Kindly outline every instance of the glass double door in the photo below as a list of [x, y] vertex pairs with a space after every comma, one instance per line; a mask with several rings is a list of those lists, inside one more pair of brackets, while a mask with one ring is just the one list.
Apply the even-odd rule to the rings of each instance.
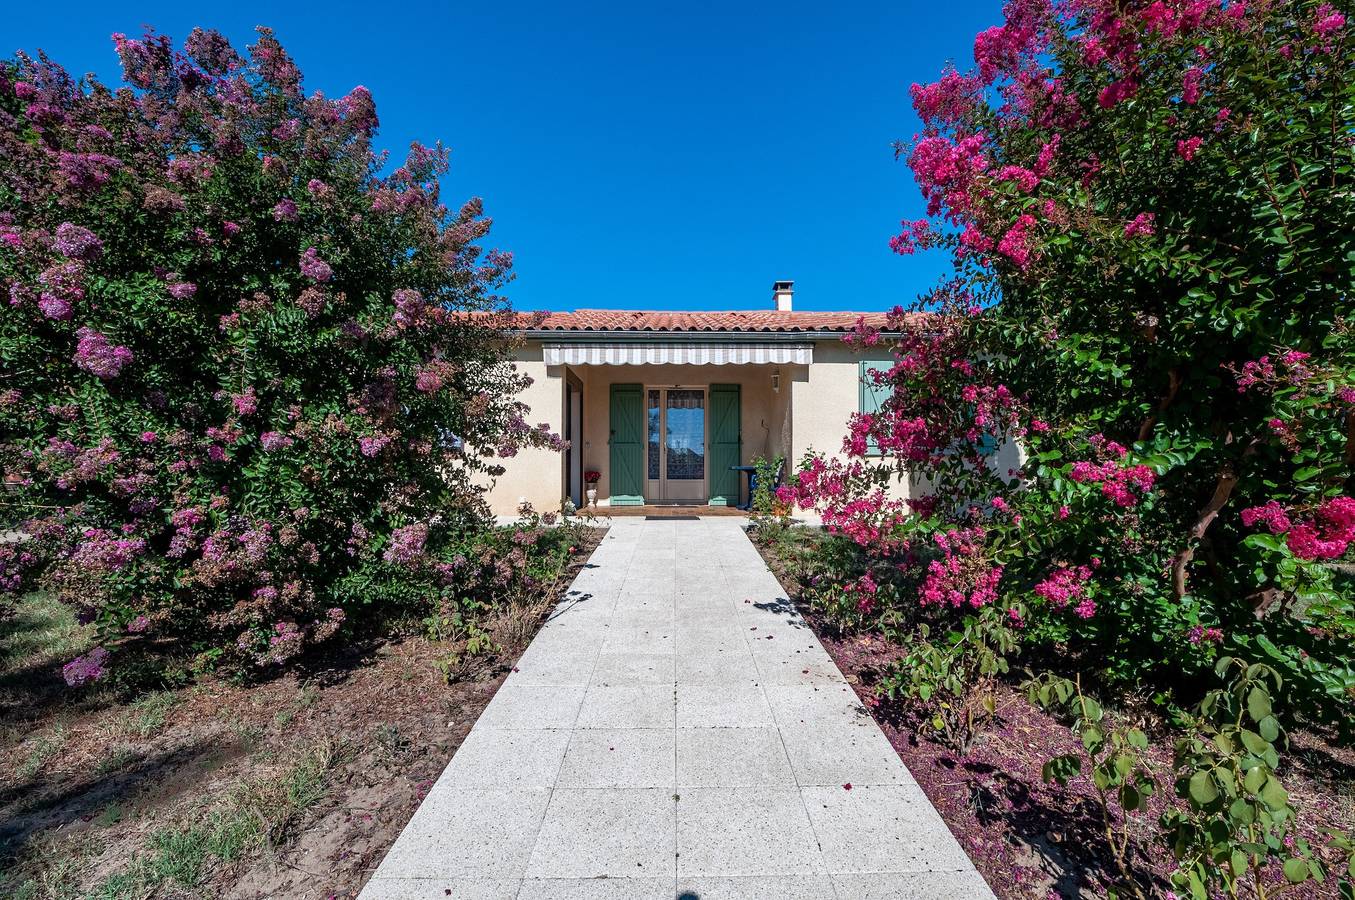
[[707, 498], [707, 413], [706, 392], [705, 388], [651, 387], [646, 390], [647, 438], [646, 460], [647, 472], [646, 499], [650, 502], [705, 502]]

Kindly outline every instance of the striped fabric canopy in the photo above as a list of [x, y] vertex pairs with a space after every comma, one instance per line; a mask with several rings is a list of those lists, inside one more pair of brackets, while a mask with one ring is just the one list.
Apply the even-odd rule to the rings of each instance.
[[811, 364], [813, 359], [813, 345], [809, 343], [671, 343], [616, 342], [573, 343], [544, 343], [544, 360], [547, 365], [646, 365], [671, 364], [704, 365], [750, 364]]

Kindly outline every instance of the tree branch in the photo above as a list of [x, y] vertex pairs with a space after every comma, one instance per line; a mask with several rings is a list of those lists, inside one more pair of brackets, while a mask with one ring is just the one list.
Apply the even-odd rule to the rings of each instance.
[[[1204, 506], [1190, 532], [1187, 544], [1174, 559], [1172, 567], [1172, 578], [1174, 594], [1178, 600], [1186, 594], [1187, 568], [1194, 557], [1196, 545], [1204, 536], [1222, 509], [1227, 503], [1238, 482], [1237, 464], [1230, 460], [1221, 467], [1214, 490], [1209, 500]], [[1241, 454], [1243, 458], [1254, 453], [1258, 440], [1253, 438]]]
[[1159, 402], [1157, 410], [1149, 415], [1141, 425], [1137, 438], [1139, 442], [1145, 441], [1149, 436], [1161, 413], [1165, 411], [1174, 400], [1183, 382], [1183, 378], [1177, 368], [1173, 367], [1169, 372], [1169, 388]]

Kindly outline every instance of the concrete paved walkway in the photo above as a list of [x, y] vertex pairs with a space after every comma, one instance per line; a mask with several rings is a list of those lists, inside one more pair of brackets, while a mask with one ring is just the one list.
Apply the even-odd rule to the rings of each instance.
[[735, 518], [650, 521], [618, 518], [559, 608], [528, 648], [360, 896], [366, 900], [451, 897], [460, 900], [607, 898], [611, 900], [817, 900], [991, 898], [992, 894], [811, 631], [796, 614]]

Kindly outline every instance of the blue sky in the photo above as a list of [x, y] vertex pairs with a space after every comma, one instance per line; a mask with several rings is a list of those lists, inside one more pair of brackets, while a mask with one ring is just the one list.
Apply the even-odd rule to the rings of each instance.
[[468, 196], [480, 195], [496, 224], [490, 243], [514, 252], [517, 275], [507, 292], [519, 309], [619, 308], [730, 309], [770, 307], [772, 280], [795, 279], [797, 309], [876, 310], [909, 300], [933, 283], [945, 264], [941, 257], [897, 257], [887, 246], [899, 220], [921, 216], [923, 206], [905, 163], [893, 160], [892, 141], [910, 138], [919, 127], [906, 94], [911, 82], [935, 80], [947, 60], [971, 64], [973, 35], [1000, 20], [997, 0], [957, 3], [689, 3], [665, 9], [634, 3], [259, 3], [192, 4], [159, 2], [134, 4], [74, 1], [59, 4], [21, 3], [6, 12], [0, 51], [44, 49], [74, 73], [90, 71], [113, 83], [119, 72], [109, 36], [114, 30], [138, 35], [144, 22], [179, 40], [195, 25], [218, 28], [242, 49], [260, 23], [271, 26], [305, 72], [305, 88], [336, 96], [361, 83], [373, 92], [381, 121], [379, 144], [401, 157], [411, 140], [441, 140], [452, 148], [452, 171], [444, 182], [444, 198], [454, 207]]

